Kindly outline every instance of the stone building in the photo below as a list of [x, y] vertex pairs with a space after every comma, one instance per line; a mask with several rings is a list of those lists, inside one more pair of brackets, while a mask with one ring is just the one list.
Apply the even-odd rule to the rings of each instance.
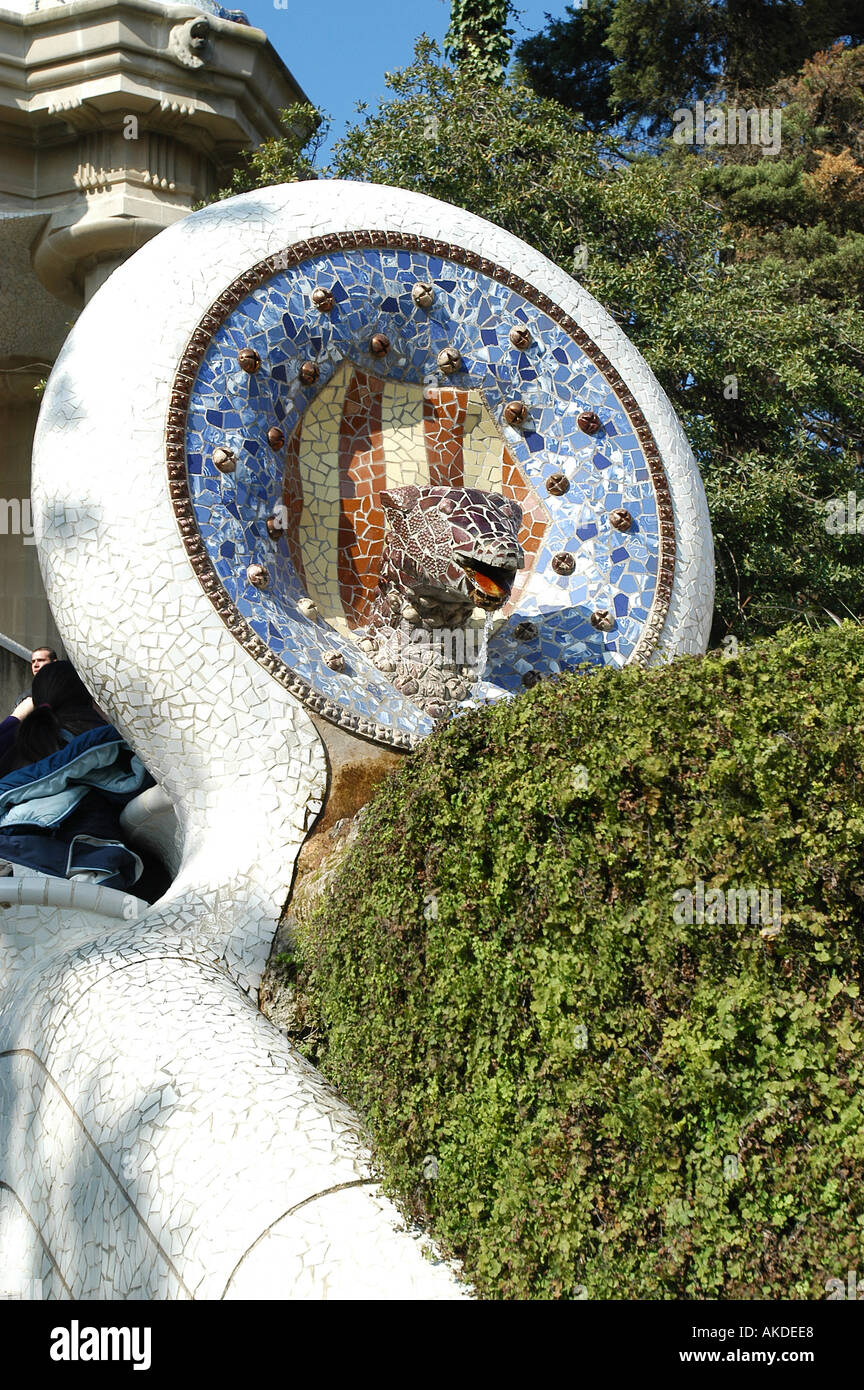
[[139, 0], [0, 0], [0, 449], [0, 718], [30, 678], [23, 659], [33, 644], [58, 641], [40, 577], [30, 519], [30, 453], [39, 408], [38, 383], [46, 377], [78, 312], [115, 268], [145, 242], [226, 183], [241, 153], [280, 133], [279, 111], [306, 97], [262, 31], [250, 25], [244, 13], [204, 0], [175, 5]]

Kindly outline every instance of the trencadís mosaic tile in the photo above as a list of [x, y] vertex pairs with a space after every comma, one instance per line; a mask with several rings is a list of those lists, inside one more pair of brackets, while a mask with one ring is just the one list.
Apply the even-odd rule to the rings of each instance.
[[[169, 435], [169, 462], [180, 502], [187, 544], [198, 553], [199, 571], [217, 579], [222, 614], [256, 638], [324, 715], [403, 746], [430, 731], [431, 719], [392, 687], [359, 652], [351, 634], [363, 625], [385, 536], [380, 491], [410, 482], [487, 487], [521, 502], [526, 569], [490, 639], [478, 699], [514, 692], [532, 679], [582, 665], [646, 660], [656, 641], [673, 579], [674, 545], [669, 498], [658, 450], [631, 393], [583, 332], [528, 286], [464, 253], [432, 254], [417, 237], [406, 247], [354, 243], [396, 241], [394, 234], [359, 233], [302, 244], [256, 268], [217, 301], [192, 339], [176, 385], [178, 431]], [[513, 634], [528, 619], [536, 631], [527, 642]], [[324, 662], [335, 649], [344, 657], [341, 671]], [[308, 617], [297, 605], [312, 598], [318, 614]]]

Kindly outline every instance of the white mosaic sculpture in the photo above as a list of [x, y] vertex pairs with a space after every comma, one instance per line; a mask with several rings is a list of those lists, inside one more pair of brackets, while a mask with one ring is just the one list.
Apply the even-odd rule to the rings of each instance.
[[0, 881], [3, 986], [0, 1002], [0, 1292], [57, 1298], [448, 1298], [465, 1296], [446, 1264], [430, 1262], [376, 1187], [355, 1116], [256, 1010], [257, 990], [298, 852], [325, 796], [326, 764], [321, 741], [308, 711], [230, 633], [190, 566], [165, 479], [165, 426], [174, 373], [191, 333], [221, 289], [261, 259], [300, 239], [372, 226], [443, 238], [512, 269], [574, 315], [625, 379], [652, 428], [663, 457], [675, 512], [677, 559], [668, 615], [653, 658], [704, 650], [713, 596], [710, 532], [698, 471], [670, 405], [645, 364], [603, 310], [571, 279], [521, 242], [469, 214], [411, 193], [356, 184], [307, 183], [248, 194], [195, 214], [158, 236], [113, 275], [84, 312], [55, 366], [45, 395], [34, 455], [34, 516], [46, 587], [66, 649], [99, 702], [141, 756], [177, 812], [178, 844], [161, 843], [177, 872], [168, 894], [154, 907], [106, 890], [38, 889], [26, 879]]

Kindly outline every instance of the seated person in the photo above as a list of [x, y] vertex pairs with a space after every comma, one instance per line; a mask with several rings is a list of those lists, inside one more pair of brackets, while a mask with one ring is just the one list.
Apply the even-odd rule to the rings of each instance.
[[14, 745], [20, 723], [34, 708], [31, 695], [23, 696], [11, 714], [0, 722], [0, 775], [5, 768], [7, 756]]
[[45, 663], [34, 676], [32, 709], [25, 700], [0, 727], [0, 858], [55, 877], [81, 878], [125, 891], [141, 877], [144, 866], [140, 857], [124, 845], [118, 819], [124, 805], [154, 781], [116, 729], [103, 717], [69, 661]]

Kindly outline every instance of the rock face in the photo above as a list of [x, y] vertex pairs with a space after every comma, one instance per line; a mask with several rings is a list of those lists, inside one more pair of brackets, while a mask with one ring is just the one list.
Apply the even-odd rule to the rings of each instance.
[[328, 895], [333, 881], [359, 831], [365, 811], [365, 806], [355, 816], [339, 820], [317, 838], [314, 855], [308, 859], [305, 872], [298, 866], [298, 879], [278, 926], [271, 955], [259, 989], [259, 1006], [263, 1014], [292, 1041], [314, 1046], [315, 1038], [307, 1023], [308, 1001], [296, 983], [296, 971], [293, 961], [298, 923], [313, 912], [322, 898]]
[[275, 937], [271, 961], [280, 954], [293, 951], [296, 940], [296, 925], [313, 911], [322, 895], [326, 894], [345, 855], [356, 838], [366, 808], [364, 807], [354, 817], [339, 820], [318, 838], [315, 844], [316, 854], [308, 857], [306, 865], [298, 864], [298, 873], [294, 889], [279, 924]]
[[299, 854], [290, 896], [279, 920], [267, 965], [259, 989], [259, 1008], [291, 1040], [309, 1041], [305, 1000], [296, 987], [296, 972], [293, 962], [297, 924], [329, 890], [333, 877], [358, 833], [367, 804], [380, 783], [400, 766], [403, 756], [363, 740], [312, 715], [324, 746], [328, 765], [328, 787], [321, 815], [306, 839]]

